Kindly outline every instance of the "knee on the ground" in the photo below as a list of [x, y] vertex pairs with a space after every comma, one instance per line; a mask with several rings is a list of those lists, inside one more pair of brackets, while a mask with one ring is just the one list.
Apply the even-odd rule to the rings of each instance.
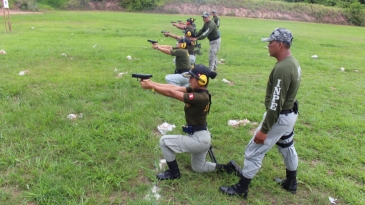
[[198, 165], [192, 165], [192, 170], [199, 173], [204, 172], [204, 165], [196, 166]]

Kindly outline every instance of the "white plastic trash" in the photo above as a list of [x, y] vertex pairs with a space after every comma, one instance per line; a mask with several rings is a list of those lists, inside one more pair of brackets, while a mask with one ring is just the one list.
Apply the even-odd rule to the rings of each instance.
[[173, 131], [171, 130], [174, 129], [176, 127], [173, 123], [172, 125], [166, 122], [163, 123], [157, 127], [159, 132], [162, 134], [164, 134], [169, 131]]
[[23, 76], [29, 73], [29, 71], [27, 70], [23, 70], [25, 71], [20, 71], [19, 74], [21, 76]]

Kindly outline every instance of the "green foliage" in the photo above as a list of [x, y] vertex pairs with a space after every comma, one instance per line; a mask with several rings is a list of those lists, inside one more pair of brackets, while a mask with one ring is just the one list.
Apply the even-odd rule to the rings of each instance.
[[121, 0], [120, 2], [121, 6], [127, 10], [128, 11], [137, 11], [153, 9], [157, 4], [158, 0]]
[[45, 8], [46, 10], [59, 9], [64, 9], [65, 7], [65, 6], [69, 0], [11, 0], [12, 4], [16, 6], [18, 8], [22, 10], [33, 11], [37, 11], [41, 9], [39, 8]]
[[56, 9], [64, 9], [66, 4], [69, 0], [35, 0], [39, 3], [46, 4]]
[[363, 5], [358, 2], [353, 2], [346, 10], [346, 17], [347, 17], [349, 22], [354, 25], [361, 26], [365, 26], [365, 10]]
[[14, 2], [14, 5], [18, 8], [22, 10], [33, 11], [38, 11], [38, 3], [34, 0], [18, 0]]

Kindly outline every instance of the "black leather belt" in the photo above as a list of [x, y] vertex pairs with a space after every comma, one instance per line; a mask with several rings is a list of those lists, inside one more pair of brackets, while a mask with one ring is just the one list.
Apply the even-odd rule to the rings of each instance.
[[288, 114], [294, 112], [294, 110], [292, 109], [288, 109], [290, 110], [283, 110], [279, 113], [282, 114]]
[[194, 128], [194, 132], [205, 130], [207, 130], [207, 126], [205, 125], [195, 125], [193, 126]]
[[218, 38], [213, 39], [209, 39], [209, 41], [212, 41], [217, 40], [221, 37], [219, 35]]

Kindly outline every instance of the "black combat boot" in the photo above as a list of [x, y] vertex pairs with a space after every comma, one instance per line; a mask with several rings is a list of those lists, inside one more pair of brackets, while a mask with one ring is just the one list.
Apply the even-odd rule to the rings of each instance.
[[176, 160], [175, 160], [171, 162], [167, 162], [169, 169], [164, 172], [157, 174], [157, 176], [156, 176], [158, 180], [171, 180], [180, 178], [180, 172]]
[[284, 189], [292, 193], [293, 194], [295, 194], [297, 189], [296, 171], [297, 170], [293, 171], [286, 170], [286, 179], [283, 180], [278, 178], [275, 178], [275, 181]]
[[216, 171], [220, 173], [225, 172], [229, 174], [230, 174], [234, 173], [236, 176], [240, 176], [241, 174], [241, 169], [236, 163], [234, 160], [231, 160], [229, 163], [225, 164], [216, 164]]
[[225, 187], [223, 186], [219, 188], [219, 192], [220, 191], [228, 195], [232, 195], [230, 196], [236, 195], [241, 197], [245, 199], [247, 199], [248, 193], [248, 187], [251, 181], [251, 179], [248, 179], [244, 177], [241, 174], [241, 178], [240, 181], [236, 184], [232, 186]]

